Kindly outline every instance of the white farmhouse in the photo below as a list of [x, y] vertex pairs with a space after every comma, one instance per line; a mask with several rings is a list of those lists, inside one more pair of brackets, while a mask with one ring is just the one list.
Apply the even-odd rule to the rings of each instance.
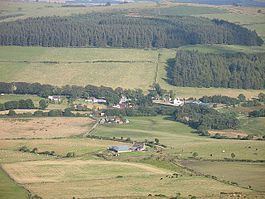
[[178, 98], [177, 98], [173, 100], [173, 105], [176, 106], [180, 106], [184, 105], [184, 101], [183, 101]]
[[61, 96], [48, 96], [48, 99], [53, 102], [58, 102], [58, 103], [62, 101], [62, 100]]

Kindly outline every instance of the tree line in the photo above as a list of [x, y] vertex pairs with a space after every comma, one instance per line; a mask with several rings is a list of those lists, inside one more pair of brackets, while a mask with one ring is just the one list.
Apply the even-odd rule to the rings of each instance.
[[175, 120], [183, 123], [186, 124], [202, 133], [207, 132], [207, 130], [212, 129], [222, 130], [225, 129], [233, 129], [239, 126], [239, 121], [234, 113], [221, 113], [214, 109], [204, 105], [190, 104], [185, 104], [185, 105], [181, 107], [177, 107], [175, 113], [174, 111], [174, 116]]
[[11, 94], [26, 94], [37, 95], [41, 97], [47, 98], [48, 96], [55, 95], [60, 95], [65, 96], [69, 99], [94, 97], [106, 99], [108, 105], [118, 104], [122, 95], [126, 96], [127, 98], [131, 99], [131, 103], [132, 103], [138, 106], [144, 106], [152, 103], [151, 94], [145, 95], [142, 89], [124, 89], [120, 87], [114, 89], [110, 87], [102, 86], [95, 86], [91, 85], [83, 86], [68, 85], [60, 87], [47, 84], [34, 83], [18, 82], [14, 82], [8, 83], [4, 82], [0, 82], [0, 93]]
[[27, 100], [12, 101], [8, 101], [4, 103], [0, 103], [0, 111], [15, 109], [34, 109], [35, 107], [33, 101], [30, 99], [25, 99]]
[[231, 105], [235, 105], [240, 103], [242, 99], [244, 102], [245, 96], [241, 94], [237, 97], [239, 98], [233, 98], [233, 97], [217, 95], [211, 96], [204, 96], [201, 98], [199, 98], [200, 101], [204, 103], [213, 103]]
[[189, 44], [228, 44], [251, 45], [262, 45], [263, 41], [255, 32], [238, 25], [221, 20], [191, 17], [187, 16], [153, 17], [132, 17], [121, 14], [105, 14], [95, 13], [90, 14], [62, 17], [53, 16], [49, 17], [44, 17], [30, 18], [9, 22], [4, 22], [0, 23], [0, 45], [6, 45], [60, 47], [112, 47], [135, 48], [171, 48]]
[[265, 53], [249, 54], [240, 53], [232, 54], [222, 54], [200, 53], [197, 51], [189, 51], [179, 50], [176, 54], [176, 58], [168, 60], [167, 72], [168, 82], [173, 85], [179, 86], [204, 87], [217, 87], [232, 88], [255, 89], [261, 89], [265, 88]]

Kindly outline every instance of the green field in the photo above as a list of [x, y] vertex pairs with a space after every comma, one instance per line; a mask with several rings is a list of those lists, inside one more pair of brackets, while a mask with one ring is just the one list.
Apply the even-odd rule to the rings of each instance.
[[[205, 14], [200, 15], [200, 16], [212, 19], [218, 19], [227, 20], [227, 21], [241, 25], [249, 29], [254, 30], [264, 39], [265, 39], [265, 21], [264, 8], [255, 7], [253, 8], [241, 7], [243, 8], [227, 7], [228, 8], [226, 13]], [[262, 13], [258, 13], [258, 10], [262, 10]]]
[[169, 120], [163, 117], [134, 117], [129, 119], [130, 123], [125, 125], [103, 126], [98, 127], [94, 133], [95, 135], [121, 138], [125, 138], [129, 137], [133, 140], [144, 141], [145, 139], [154, 141], [155, 137], [159, 139], [160, 143], [164, 144], [168, 147], [169, 153], [173, 154], [181, 158], [187, 159], [191, 157], [193, 152], [197, 152], [202, 159], [215, 159], [222, 160], [225, 158], [231, 158], [230, 154], [235, 152], [236, 156], [235, 159], [262, 160], [264, 159], [265, 155], [264, 143], [260, 141], [254, 141], [248, 140], [244, 141], [238, 140], [220, 140], [198, 136], [197, 134], [192, 133], [193, 130], [185, 125], [174, 121]]
[[[175, 90], [179, 97], [200, 97], [204, 95], [214, 95], [219, 94], [236, 97], [242, 92], [247, 98], [255, 97], [262, 91], [256, 90], [231, 89], [217, 88], [203, 88], [177, 87], [169, 85], [166, 80], [166, 63], [167, 59], [175, 57], [176, 49], [163, 49], [155, 50], [133, 49], [94, 48], [55, 48], [33, 47], [18, 47], [14, 46], [4, 47], [0, 47], [0, 81], [10, 82], [14, 81], [37, 82], [62, 86], [67, 84], [80, 85], [85, 85], [90, 84], [99, 86], [104, 85], [104, 86], [130, 88], [140, 88], [147, 91], [156, 80], [164, 89], [171, 90]], [[202, 46], [198, 45], [193, 48], [203, 51], [213, 51], [218, 52], [229, 51], [242, 51], [251, 52], [253, 48], [257, 52], [262, 52], [264, 47], [246, 47], [234, 46], [226, 47], [218, 45], [216, 46]], [[183, 47], [185, 49], [192, 49], [193, 47]], [[161, 55], [158, 61], [158, 54]]]
[[[139, 163], [131, 163], [115, 161], [111, 161], [91, 160], [87, 161], [75, 160], [57, 160], [55, 161], [38, 161], [8, 164], [4, 164], [4, 169], [11, 174], [12, 178], [21, 183], [29, 189], [45, 198], [71, 198], [74, 196], [79, 198], [96, 197], [116, 197], [120, 196], [127, 197], [145, 197], [149, 194], [163, 194], [169, 196], [174, 196], [177, 192], [181, 192], [183, 196], [194, 195], [204, 197], [211, 196], [211, 198], [218, 198], [221, 191], [225, 190], [230, 192], [235, 191], [249, 192], [250, 191], [228, 185], [212, 180], [200, 177], [195, 177], [183, 176], [179, 178], [171, 179], [165, 176], [173, 172], [167, 170]], [[161, 180], [162, 177], [166, 179]], [[86, 184], [89, 186], [84, 186]]]
[[179, 5], [171, 4], [171, 7], [170, 4], [167, 6], [157, 6], [156, 9], [149, 9], [141, 11], [141, 14], [146, 15], [155, 15], [178, 16], [193, 16], [205, 14], [210, 14], [225, 13], [227, 12], [225, 9], [212, 7], [201, 6], [183, 5]]
[[216, 176], [221, 179], [230, 180], [228, 181], [236, 182], [240, 185], [246, 187], [251, 186], [254, 190], [261, 191], [265, 191], [265, 181], [264, 177], [265, 173], [265, 164], [261, 164], [257, 163], [255, 164], [245, 163], [223, 162], [219, 162], [199, 161], [187, 161], [183, 164], [197, 171], [215, 176]]
[[[147, 90], [154, 80], [157, 57], [157, 52], [153, 50], [123, 49], [93, 48], [59, 48], [23, 47], [0, 47], [0, 63], [1, 61], [0, 69], [2, 72], [0, 76], [1, 81], [21, 81], [47, 83], [60, 86], [68, 84], [81, 85], [91, 84], [100, 86], [101, 85], [116, 87], [121, 86], [125, 88], [142, 88]], [[47, 63], [48, 61], [53, 63]]]
[[[145, 3], [121, 4], [109, 6], [97, 6], [75, 7], [64, 7], [60, 4], [52, 3], [46, 3], [38, 2], [40, 3], [24, 2], [11, 2], [7, 0], [0, 0], [0, 21], [11, 21], [21, 19], [25, 19], [30, 17], [34, 17], [57, 16], [66, 16], [78, 14], [82, 14], [94, 12], [115, 12], [119, 11], [120, 12], [129, 11], [132, 9], [141, 9], [144, 7], [151, 7], [149, 8], [155, 7], [156, 3]], [[22, 16], [14, 16], [19, 13]], [[2, 16], [5, 19], [1, 19]]]
[[40, 106], [39, 105], [39, 102], [42, 98], [38, 96], [32, 95], [23, 95], [15, 94], [17, 95], [13, 94], [4, 94], [6, 95], [1, 95], [0, 98], [0, 103], [4, 103], [8, 101], [16, 101], [28, 99], [31, 99], [36, 107]]
[[[32, 100], [36, 108], [40, 107], [39, 106], [39, 101], [44, 98], [34, 95], [29, 95], [11, 94], [6, 94], [4, 95], [0, 95], [0, 103], [4, 103], [8, 101], [16, 101], [30, 99]], [[60, 104], [56, 103], [49, 103], [47, 110], [56, 109], [60, 109], [62, 110], [68, 107], [69, 107], [69, 105], [67, 101], [67, 99], [63, 99], [63, 100]], [[30, 112], [32, 112], [36, 111], [35, 109]]]
[[28, 197], [28, 193], [25, 189], [18, 185], [12, 180], [8, 177], [6, 173], [0, 167], [0, 199], [27, 199]]
[[265, 134], [265, 130], [264, 132], [265, 126], [265, 117], [248, 118], [244, 117], [245, 118], [240, 119], [241, 124], [239, 128], [241, 130], [248, 133], [248, 134], [253, 135], [260, 136], [264, 136]]
[[249, 54], [260, 53], [264, 53], [265, 51], [265, 46], [247, 46], [229, 45], [190, 45], [188, 46], [184, 46], [179, 48], [179, 49], [184, 50], [193, 51], [197, 51], [201, 53], [222, 54], [227, 54], [244, 53]]
[[[219, 198], [219, 192], [238, 192], [256, 194], [255, 192], [235, 186], [233, 186], [211, 179], [200, 176], [190, 176], [189, 172], [179, 166], [167, 161], [172, 158], [177, 161], [182, 160], [189, 160], [193, 152], [197, 152], [202, 160], [207, 159], [222, 160], [229, 157], [233, 151], [236, 155], [235, 159], [263, 160], [265, 156], [264, 143], [259, 141], [219, 140], [201, 137], [196, 134], [192, 133], [192, 129], [183, 124], [176, 122], [164, 117], [137, 117], [129, 118], [130, 123], [123, 125], [115, 125], [99, 126], [94, 133], [97, 135], [123, 137], [129, 137], [133, 140], [141, 141], [146, 139], [151, 140], [158, 138], [161, 143], [168, 146], [160, 153], [156, 153], [151, 147], [145, 152], [124, 153], [117, 157], [109, 156], [110, 160], [106, 161], [95, 154], [104, 153], [109, 146], [126, 144], [121, 142], [81, 138], [45, 139], [5, 140], [0, 140], [0, 162], [6, 172], [17, 182], [33, 193], [45, 198], [72, 198], [73, 196], [82, 198], [93, 197], [119, 196], [128, 197], [145, 197], [149, 194], [163, 194], [169, 196], [174, 196], [178, 191], [183, 196], [193, 195], [204, 198]], [[24, 153], [17, 150], [22, 146], [26, 146], [31, 149], [37, 147], [39, 152], [44, 151], [55, 151], [56, 157], [36, 154], [27, 152]], [[174, 171], [183, 175], [177, 178], [170, 178], [165, 176], [172, 174]], [[62, 158], [69, 152], [75, 152], [76, 156], [72, 158]], [[161, 161], [155, 158], [165, 158], [165, 160]], [[249, 173], [252, 175], [254, 171]], [[248, 174], [246, 178], [250, 178]], [[5, 181], [11, 180], [7, 178]], [[252, 180], [248, 182], [252, 184]], [[242, 176], [242, 183], [244, 179]]]

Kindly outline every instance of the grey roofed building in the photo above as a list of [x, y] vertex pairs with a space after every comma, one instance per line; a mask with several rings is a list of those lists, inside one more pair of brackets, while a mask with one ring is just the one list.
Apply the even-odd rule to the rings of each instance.
[[113, 146], [109, 147], [109, 150], [119, 153], [124, 152], [130, 152], [131, 150], [129, 146], [125, 145], [121, 146]]

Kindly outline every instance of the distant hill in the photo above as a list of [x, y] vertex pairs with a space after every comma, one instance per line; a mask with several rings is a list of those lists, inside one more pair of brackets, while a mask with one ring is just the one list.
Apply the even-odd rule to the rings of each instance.
[[265, 7], [265, 1], [259, 0], [176, 0], [176, 2], [191, 3], [207, 4], [214, 5], [230, 5], [247, 6], [256, 6]]

